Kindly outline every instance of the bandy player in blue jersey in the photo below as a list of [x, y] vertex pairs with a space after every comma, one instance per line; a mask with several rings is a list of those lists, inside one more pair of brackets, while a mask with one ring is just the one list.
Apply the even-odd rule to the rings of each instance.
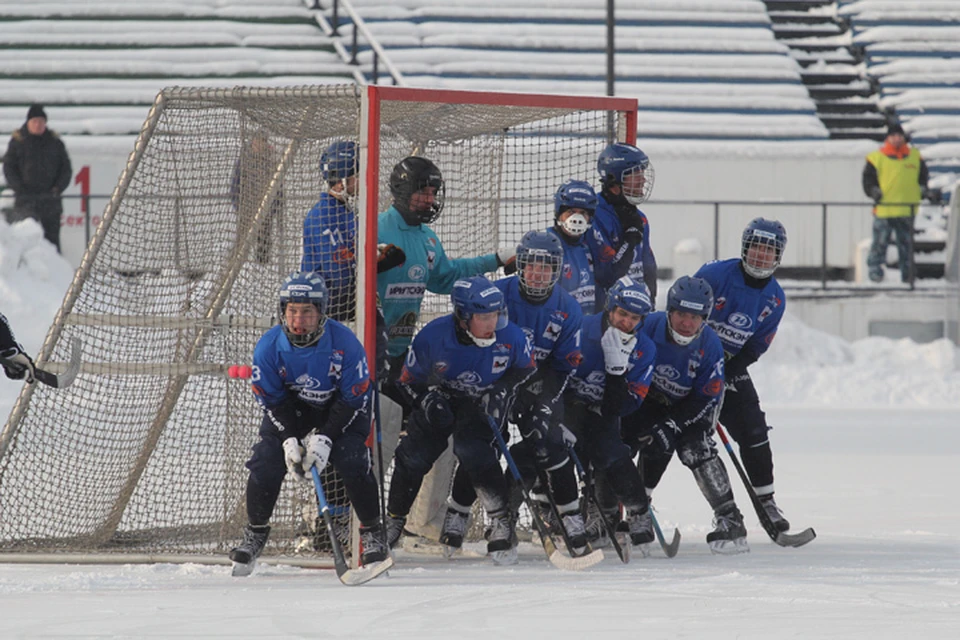
[[721, 340], [727, 359], [725, 367], [726, 391], [719, 419], [739, 446], [742, 460], [749, 479], [772, 521], [780, 531], [787, 531], [790, 526], [774, 500], [773, 458], [765, 415], [761, 408], [757, 392], [747, 368], [764, 354], [772, 343], [785, 310], [785, 293], [773, 275], [781, 262], [787, 239], [785, 228], [779, 221], [756, 218], [747, 225], [742, 234], [741, 257], [708, 263], [695, 274], [710, 283], [715, 297], [714, 308], [708, 321]]
[[[579, 491], [574, 467], [568, 452], [567, 443], [572, 437], [560, 422], [563, 407], [562, 395], [569, 378], [576, 370], [582, 357], [580, 349], [582, 316], [580, 307], [571, 295], [557, 284], [561, 274], [564, 256], [563, 246], [557, 235], [544, 231], [530, 231], [523, 236], [516, 252], [518, 275], [497, 280], [494, 285], [503, 292], [511, 321], [522, 329], [531, 343], [538, 371], [520, 389], [511, 414], [511, 421], [517, 425], [523, 440], [511, 446], [511, 452], [527, 485], [533, 487], [532, 496], [538, 501], [543, 521], [554, 530], [561, 525], [554, 516], [544, 491], [552, 491], [564, 527], [575, 553], [587, 547], [583, 520], [579, 507]], [[440, 537], [441, 544], [452, 550], [461, 547], [476, 494], [464, 469], [459, 467], [455, 476]], [[541, 486], [537, 481], [538, 469], [545, 473], [549, 486]]]
[[649, 504], [637, 467], [633, 463], [630, 450], [621, 437], [621, 418], [639, 408], [647, 395], [655, 361], [656, 349], [651, 340], [639, 330], [652, 305], [646, 285], [624, 276], [609, 290], [604, 311], [584, 318], [582, 326], [582, 359], [564, 395], [564, 423], [577, 438], [576, 451], [586, 465], [591, 465], [596, 472], [604, 474], [614, 496], [625, 508], [631, 543], [637, 545], [649, 543], [644, 537], [643, 516], [647, 513]]
[[555, 224], [548, 232], [556, 235], [562, 242], [564, 256], [559, 286], [570, 293], [580, 306], [584, 316], [592, 314], [597, 310], [593, 257], [585, 239], [588, 234], [597, 204], [597, 197], [592, 187], [586, 181], [568, 180], [559, 187], [554, 196]]
[[363, 564], [384, 561], [389, 553], [382, 534], [378, 487], [366, 441], [370, 431], [371, 385], [364, 347], [348, 327], [326, 316], [329, 293], [320, 274], [296, 272], [286, 279], [279, 292], [280, 324], [267, 331], [259, 340], [253, 354], [252, 390], [263, 411], [258, 440], [246, 465], [250, 472], [246, 492], [248, 522], [242, 543], [229, 554], [236, 565], [247, 565], [234, 575], [247, 575], [265, 546], [270, 530], [269, 523], [286, 473], [305, 479], [314, 465], [321, 472], [329, 460], [340, 475], [360, 524]]
[[508, 487], [499, 462], [498, 452], [492, 444], [490, 416], [503, 428], [512, 401], [518, 389], [537, 370], [529, 341], [521, 328], [510, 322], [503, 292], [482, 275], [454, 282], [451, 296], [454, 312], [431, 321], [414, 338], [397, 384], [398, 389], [406, 395], [409, 406], [415, 407], [394, 456], [394, 467], [387, 506], [388, 541], [391, 547], [399, 541], [406, 519], [426, 474], [447, 447], [449, 438], [453, 435], [453, 451], [477, 492], [491, 521], [491, 534], [488, 540], [488, 552], [497, 564], [516, 563], [514, 520], [508, 504]]
[[[713, 296], [711, 286], [701, 278], [683, 276], [674, 283], [667, 294], [667, 310], [649, 315], [641, 330], [656, 344], [657, 356], [650, 392], [640, 409], [623, 419], [623, 437], [632, 449], [640, 452], [641, 471], [648, 495], [657, 487], [675, 451], [683, 464], [692, 471], [698, 486], [714, 512], [716, 529], [707, 535], [708, 544], [714, 553], [735, 553], [748, 551], [743, 517], [736, 504], [726, 468], [718, 455], [713, 433], [724, 390], [724, 352], [718, 337], [706, 323], [713, 306]], [[647, 523], [648, 538], [653, 539], [652, 520]]]
[[591, 230], [586, 239], [594, 258], [598, 308], [603, 307], [605, 292], [624, 274], [646, 284], [655, 303], [657, 292], [657, 263], [650, 244], [650, 230], [647, 217], [638, 207], [651, 196], [655, 175], [651, 160], [642, 150], [630, 144], [617, 142], [608, 146], [598, 157], [597, 167], [601, 182], [601, 191]]

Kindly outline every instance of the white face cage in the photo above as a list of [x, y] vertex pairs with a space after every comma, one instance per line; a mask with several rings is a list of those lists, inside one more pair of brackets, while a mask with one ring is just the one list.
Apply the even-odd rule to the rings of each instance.
[[742, 246], [741, 260], [745, 271], [754, 278], [763, 279], [772, 276], [781, 263], [784, 248], [784, 244], [777, 234], [757, 229], [751, 235], [743, 241]]
[[655, 175], [654, 169], [652, 164], [649, 162], [645, 168], [639, 165], [633, 167], [623, 172], [621, 176], [621, 186], [624, 197], [631, 204], [636, 206], [646, 201], [651, 195], [654, 183]]
[[591, 222], [588, 216], [580, 213], [573, 213], [564, 220], [559, 222], [559, 225], [570, 235], [574, 237], [580, 237], [589, 229]]
[[562, 264], [562, 256], [553, 255], [542, 249], [522, 250], [516, 257], [519, 282], [522, 289], [527, 295], [534, 299], [542, 299], [547, 297], [560, 279]]

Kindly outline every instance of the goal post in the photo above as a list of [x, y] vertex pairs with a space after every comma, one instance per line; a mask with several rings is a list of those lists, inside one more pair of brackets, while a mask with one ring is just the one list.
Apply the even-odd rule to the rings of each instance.
[[[246, 462], [262, 416], [245, 380], [228, 377], [229, 366], [249, 364], [258, 338], [276, 322], [279, 284], [302, 263], [304, 218], [326, 188], [319, 159], [331, 142], [354, 139], [360, 147], [360, 176], [355, 223], [350, 292], [330, 314], [356, 328], [373, 360], [376, 293], [377, 215], [391, 204], [387, 182], [393, 166], [407, 155], [426, 155], [440, 167], [446, 183], [446, 207], [434, 227], [451, 258], [487, 254], [553, 222], [552, 195], [563, 179], [596, 180], [596, 157], [609, 140], [635, 141], [637, 102], [629, 99], [447, 91], [351, 85], [278, 88], [168, 88], [158, 95], [37, 360], [39, 366], [58, 372], [69, 359], [69, 345], [75, 337], [83, 343], [83, 365], [74, 383], [64, 390], [25, 385], [0, 435], [0, 559], [156, 561], [160, 558], [225, 563], [225, 553], [239, 541], [245, 521]], [[273, 531], [263, 557], [278, 562], [316, 566], [330, 558], [311, 486], [287, 481], [271, 521]], [[329, 471], [329, 497], [348, 543], [350, 505], [335, 473]], [[428, 294], [421, 315], [411, 319], [410, 331], [449, 309], [448, 297]], [[439, 494], [442, 478], [431, 489]]]

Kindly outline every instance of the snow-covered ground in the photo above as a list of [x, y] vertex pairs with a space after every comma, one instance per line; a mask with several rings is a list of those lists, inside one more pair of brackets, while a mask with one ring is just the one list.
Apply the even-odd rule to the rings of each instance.
[[[0, 564], [0, 638], [204, 638], [209, 637], [298, 638], [492, 638], [641, 637], [648, 638], [955, 638], [960, 628], [960, 511], [956, 495], [960, 480], [960, 374], [957, 348], [946, 340], [925, 345], [877, 338], [848, 343], [806, 327], [788, 315], [771, 350], [752, 370], [768, 413], [777, 465], [777, 498], [797, 529], [814, 526], [819, 538], [801, 549], [782, 549], [767, 540], [735, 476], [738, 499], [747, 516], [751, 553], [734, 557], [711, 556], [703, 538], [710, 528], [710, 513], [689, 472], [675, 463], [653, 498], [662, 525], [679, 528], [684, 538], [677, 558], [667, 559], [658, 553], [623, 566], [613, 556], [584, 573], [560, 573], [533, 546], [523, 546], [519, 565], [503, 569], [472, 553], [451, 561], [401, 551], [390, 575], [357, 590], [341, 586], [332, 572], [267, 566], [248, 579], [231, 579], [227, 567], [194, 565], [96, 566]], [[41, 238], [39, 227], [29, 222], [10, 227], [0, 220], [0, 303], [22, 344], [36, 354], [72, 276], [69, 266]], [[0, 416], [7, 416], [21, 385], [0, 377]]]

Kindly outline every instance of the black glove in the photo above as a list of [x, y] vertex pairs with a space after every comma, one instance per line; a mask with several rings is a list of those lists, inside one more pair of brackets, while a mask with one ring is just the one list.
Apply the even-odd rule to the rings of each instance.
[[634, 246], [641, 244], [644, 238], [644, 221], [642, 217], [634, 206], [627, 203], [623, 203], [616, 206], [615, 210], [617, 214], [623, 230], [622, 238], [627, 243]]
[[943, 195], [941, 191], [937, 189], [925, 188], [923, 192], [923, 197], [928, 200], [932, 204], [938, 205], [943, 203]]
[[0, 353], [5, 360], [2, 366], [7, 377], [13, 380], [26, 379], [27, 384], [35, 382], [34, 371], [34, 364], [29, 355], [23, 352], [17, 347], [10, 347]]
[[382, 244], [378, 246], [377, 274], [379, 274], [401, 265], [405, 262], [405, 254], [402, 249], [393, 244]]
[[481, 403], [486, 414], [494, 418], [497, 424], [502, 426], [507, 418], [506, 413], [509, 396], [508, 389], [504, 386], [493, 386], [482, 398]]
[[882, 193], [881, 189], [877, 186], [870, 189], [869, 195], [873, 200], [875, 204], [880, 202], [882, 198]]
[[442, 426], [447, 426], [453, 423], [454, 416], [450, 402], [449, 396], [439, 389], [434, 389], [421, 396], [419, 403], [420, 407], [423, 412], [426, 419], [431, 425]]
[[676, 441], [680, 433], [679, 429], [674, 421], [667, 419], [659, 422], [655, 424], [641, 436], [637, 439], [640, 447], [644, 452], [656, 456], [667, 456], [671, 455], [675, 449]]

